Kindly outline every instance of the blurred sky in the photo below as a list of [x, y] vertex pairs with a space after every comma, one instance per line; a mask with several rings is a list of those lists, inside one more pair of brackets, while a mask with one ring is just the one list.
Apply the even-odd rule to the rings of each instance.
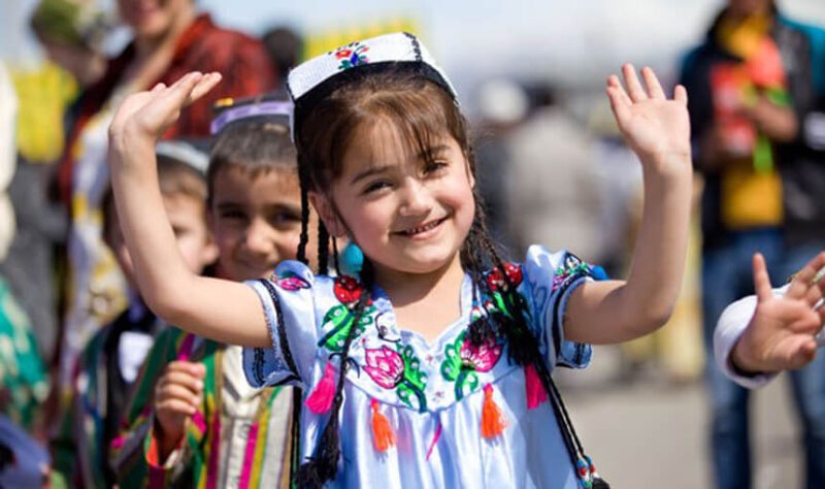
[[[666, 78], [675, 72], [678, 57], [690, 45], [698, 41], [715, 11], [723, 4], [723, 0], [507, 0], [351, 0], [346, 2], [331, 0], [196, 0], [201, 7], [210, 11], [220, 23], [259, 34], [268, 27], [287, 24], [305, 33], [326, 32], [336, 28], [382, 21], [398, 16], [413, 17], [422, 28], [421, 35], [436, 58], [460, 88], [471, 81], [499, 74], [513, 75], [522, 78], [549, 78], [563, 84], [584, 87], [601, 86], [605, 77], [625, 60], [654, 66]], [[19, 63], [38, 59], [39, 54], [26, 28], [25, 19], [36, 0], [0, 0], [0, 57]], [[825, 25], [825, 0], [780, 0], [780, 4], [786, 13], [800, 20]], [[98, 0], [110, 6], [115, 0]]]

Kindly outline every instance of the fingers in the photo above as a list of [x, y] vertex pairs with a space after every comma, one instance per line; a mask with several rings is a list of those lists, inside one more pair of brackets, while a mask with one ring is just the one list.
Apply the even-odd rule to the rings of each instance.
[[769, 276], [763, 255], [757, 252], [753, 257], [753, 267], [754, 287], [758, 302], [763, 302], [769, 300], [773, 297], [772, 289]]
[[687, 106], [688, 100], [688, 95], [687, 90], [684, 86], [680, 84], [675, 87], [674, 92], [674, 100], [682, 103]]
[[199, 99], [214, 88], [222, 79], [221, 73], [213, 72], [205, 75], [198, 81], [191, 93], [187, 102], [189, 104]]
[[666, 97], [661, 85], [653, 70], [649, 67], [645, 67], [640, 71], [647, 87], [649, 97], [653, 99], [659, 99], [664, 100]]
[[634, 102], [639, 102], [648, 99], [648, 95], [642, 87], [637, 75], [635, 68], [632, 64], [627, 63], [622, 66], [622, 72], [630, 99]]
[[617, 77], [613, 74], [608, 80], [607, 94], [610, 102], [611, 108], [618, 120], [621, 120], [629, 116], [629, 112], [632, 102], [620, 84]]
[[798, 299], [805, 297], [810, 287], [814, 286], [818, 287], [818, 284], [813, 283], [814, 279], [819, 271], [825, 266], [825, 252], [819, 254], [810, 261], [796, 274], [791, 282], [788, 290], [786, 296], [791, 298]]
[[815, 358], [817, 345], [814, 339], [804, 339], [798, 346], [791, 358], [790, 361], [791, 368], [801, 368], [808, 364]]

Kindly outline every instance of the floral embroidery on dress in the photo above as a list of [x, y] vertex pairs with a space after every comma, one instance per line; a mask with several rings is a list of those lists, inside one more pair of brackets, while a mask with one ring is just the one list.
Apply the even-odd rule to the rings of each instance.
[[369, 61], [365, 54], [369, 50], [368, 46], [364, 45], [359, 42], [355, 42], [340, 48], [333, 54], [338, 59], [342, 61], [338, 67], [339, 70], [344, 70], [368, 63]]
[[562, 265], [556, 270], [552, 285], [552, 290], [555, 291], [566, 283], [572, 278], [580, 274], [588, 275], [592, 275], [591, 267], [573, 254], [568, 253], [565, 258]]
[[427, 375], [420, 370], [420, 362], [411, 346], [398, 344], [398, 352], [387, 346], [383, 346], [379, 349], [369, 349], [365, 350], [366, 365], [363, 369], [375, 383], [386, 389], [395, 389], [400, 400], [408, 406], [423, 412], [428, 408], [424, 392], [426, 387]]
[[445, 379], [455, 383], [455, 395], [457, 400], [461, 400], [465, 395], [476, 390], [479, 386], [478, 372], [489, 372], [498, 362], [501, 356], [503, 347], [494, 338], [490, 338], [480, 345], [476, 346], [471, 343], [465, 331], [460, 334], [454, 343], [448, 344], [445, 351], [445, 359], [440, 370]]
[[290, 276], [286, 276], [277, 280], [277, 284], [281, 289], [294, 292], [302, 289], [306, 289], [310, 288], [310, 284], [305, 280], [297, 276], [294, 275]]
[[[355, 318], [355, 309], [364, 291], [359, 282], [353, 278], [346, 275], [335, 279], [333, 290], [334, 294], [341, 304], [330, 309], [326, 314], [323, 321], [324, 330], [330, 329], [317, 344], [332, 352], [341, 353], [348, 334], [353, 325]], [[356, 338], [365, 332], [366, 328], [374, 322], [374, 314], [375, 308], [372, 303], [372, 299], [368, 299], [367, 304], [357, 326]]]

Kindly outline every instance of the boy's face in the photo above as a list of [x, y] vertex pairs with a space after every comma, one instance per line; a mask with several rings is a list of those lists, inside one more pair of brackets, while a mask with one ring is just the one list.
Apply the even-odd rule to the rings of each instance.
[[[229, 279], [238, 281], [270, 277], [279, 262], [296, 258], [300, 240], [301, 220], [301, 204], [299, 183], [296, 174], [275, 170], [254, 174], [235, 167], [226, 167], [216, 173], [212, 188], [213, 193], [210, 211], [210, 226], [219, 251], [219, 264], [222, 273]], [[308, 256], [315, 256], [315, 251], [307, 247]]]
[[[183, 194], [163, 196], [163, 201], [167, 216], [174, 233], [177, 245], [183, 259], [187, 266], [193, 273], [200, 274], [205, 266], [213, 262], [217, 257], [217, 248], [210, 238], [205, 218], [205, 204], [195, 197]], [[120, 266], [130, 286], [137, 289], [136, 279], [133, 264], [124, 240], [116, 213], [109, 217], [110, 223], [106, 238], [106, 242], [114, 252]]]

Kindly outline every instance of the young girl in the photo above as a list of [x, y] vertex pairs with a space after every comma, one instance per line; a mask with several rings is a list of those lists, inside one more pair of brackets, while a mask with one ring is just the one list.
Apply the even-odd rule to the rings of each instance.
[[[170, 327], [156, 340], [140, 378], [120, 438], [116, 440], [113, 461], [121, 489], [149, 487], [164, 480], [163, 486], [198, 488], [216, 487], [263, 488], [289, 488], [290, 423], [293, 391], [290, 387], [250, 387], [242, 369], [242, 348], [210, 340]], [[289, 116], [293, 104], [285, 100], [254, 99], [223, 103], [212, 127], [215, 136], [207, 176], [209, 224], [219, 252], [216, 274], [223, 278], [239, 281], [270, 277], [278, 263], [296, 257], [301, 227], [301, 204], [296, 155], [289, 136]]]
[[[454, 90], [416, 37], [400, 33], [357, 42], [304, 63], [290, 74], [288, 86], [295, 103], [293, 126], [303, 193], [321, 216], [318, 275], [298, 261], [280, 265], [277, 280], [240, 284], [199, 277], [186, 271], [171, 248], [171, 237], [164, 225], [151, 163], [151, 144], [188, 101], [197, 99], [219, 82], [220, 75], [191, 73], [169, 88], [161, 85], [125, 100], [111, 126], [112, 172], [120, 212], [129, 216], [126, 231], [150, 305], [171, 322], [209, 337], [253, 347], [245, 351], [246, 375], [254, 385], [293, 383], [304, 387], [297, 483], [301, 487], [472, 487], [571, 488], [602, 483], [585, 457], [548, 374], [556, 363], [583, 367], [591, 357], [587, 343], [616, 343], [647, 334], [666, 322], [676, 298], [684, 266], [691, 186], [689, 131], [685, 90], [677, 86], [674, 100], [668, 100], [652, 70], [642, 69], [646, 90], [629, 64], [623, 68], [626, 90], [615, 75], [609, 78], [607, 90], [619, 127], [643, 164], [646, 195], [644, 217], [628, 281], [591, 281], [592, 268], [564, 250], [554, 253], [533, 246], [522, 264], [503, 263], [488, 236], [480, 203], [474, 194], [474, 166], [466, 128]], [[364, 266], [359, 276], [329, 276], [326, 269], [327, 238], [348, 237], [364, 251]]]

